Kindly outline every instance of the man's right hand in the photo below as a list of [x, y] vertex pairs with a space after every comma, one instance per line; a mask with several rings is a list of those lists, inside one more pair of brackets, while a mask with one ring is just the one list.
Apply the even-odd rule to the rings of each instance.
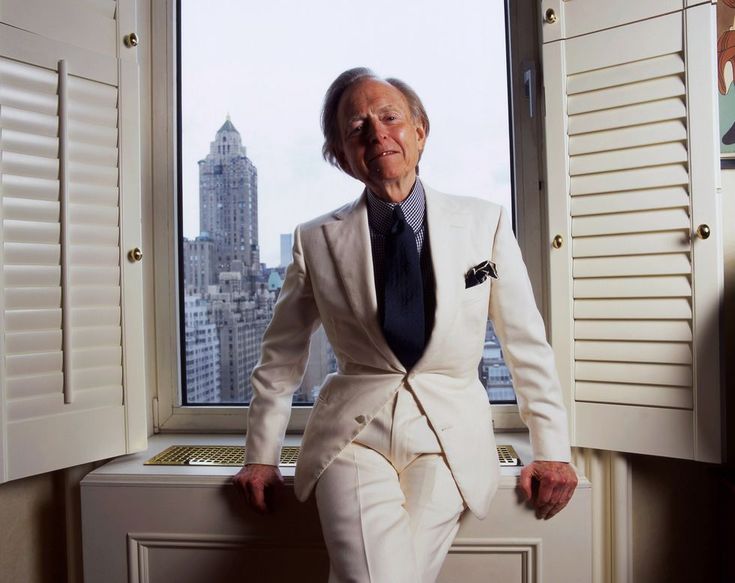
[[233, 478], [233, 482], [243, 493], [249, 505], [261, 513], [272, 512], [274, 508], [272, 494], [283, 487], [284, 481], [278, 466], [259, 464], [246, 464]]

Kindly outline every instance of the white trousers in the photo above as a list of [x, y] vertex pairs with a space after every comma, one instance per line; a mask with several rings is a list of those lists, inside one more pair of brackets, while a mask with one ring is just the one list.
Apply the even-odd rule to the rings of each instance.
[[441, 447], [424, 414], [409, 388], [404, 385], [393, 398], [324, 471], [316, 484], [315, 493], [322, 528], [330, 559], [329, 583], [434, 583], [459, 527], [459, 521], [466, 507], [444, 458]]

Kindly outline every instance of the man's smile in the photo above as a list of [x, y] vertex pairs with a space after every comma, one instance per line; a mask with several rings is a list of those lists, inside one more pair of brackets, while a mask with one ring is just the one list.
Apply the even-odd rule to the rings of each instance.
[[374, 156], [369, 159], [368, 162], [372, 162], [380, 158], [382, 158], [393, 154], [397, 154], [399, 152], [392, 150], [388, 150], [381, 152]]

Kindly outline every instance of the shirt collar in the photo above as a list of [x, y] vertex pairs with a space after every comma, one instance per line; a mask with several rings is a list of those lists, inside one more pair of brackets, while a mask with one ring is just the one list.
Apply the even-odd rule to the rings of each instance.
[[424, 223], [425, 209], [425, 193], [421, 181], [417, 178], [408, 197], [399, 203], [387, 202], [381, 199], [367, 187], [367, 196], [368, 218], [371, 228], [379, 234], [385, 234], [389, 231], [392, 224], [393, 209], [397, 205], [401, 207], [407, 222], [414, 232], [418, 233]]

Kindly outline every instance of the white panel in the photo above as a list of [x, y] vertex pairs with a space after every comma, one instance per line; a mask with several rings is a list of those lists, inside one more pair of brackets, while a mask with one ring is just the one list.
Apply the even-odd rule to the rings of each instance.
[[[566, 41], [566, 60], [567, 74], [572, 75], [582, 72], [609, 67], [682, 51], [683, 28], [682, 13], [676, 13], [655, 19], [634, 23], [624, 27], [604, 31], [597, 34], [585, 36]], [[609, 5], [612, 9], [625, 13], [637, 3], [631, 2], [622, 9], [618, 3]], [[590, 17], [597, 17], [591, 11]], [[584, 5], [588, 4], [590, 0], [585, 0]]]
[[90, 285], [119, 285], [120, 274], [118, 269], [114, 267], [87, 267], [77, 266], [72, 269], [70, 281], [73, 286]]
[[614, 235], [591, 237], [583, 237], [575, 238], [572, 243], [574, 257], [586, 257], [620, 255], [636, 255], [658, 253], [672, 253], [689, 251], [691, 247], [690, 235], [681, 231], [671, 231], [658, 233], [633, 233], [622, 235]]
[[692, 317], [692, 311], [690, 301], [685, 298], [653, 298], [651, 299], [590, 299], [574, 301], [574, 312], [575, 318], [584, 319], [688, 319]]
[[71, 297], [71, 304], [73, 308], [79, 308], [101, 306], [115, 306], [120, 305], [120, 287], [99, 287], [101, 286], [89, 287], [84, 287], [72, 287], [70, 291]]
[[577, 402], [574, 413], [577, 420], [576, 437], [579, 446], [605, 449], [612, 443], [619, 444], [620, 451], [689, 459], [694, 458], [693, 425], [693, 415], [691, 411], [653, 407]]
[[4, 247], [5, 261], [6, 265], [37, 265], [54, 266], [59, 264], [60, 256], [60, 245], [33, 244], [13, 243], [5, 243]]
[[110, 366], [121, 365], [122, 350], [119, 344], [117, 346], [108, 347], [110, 346], [92, 348], [80, 350], [76, 349], [73, 354], [73, 366], [80, 369], [87, 368], [96, 368]]
[[102, 186], [113, 187], [117, 185], [118, 177], [118, 173], [116, 168], [112, 168], [72, 162], [69, 168], [69, 178], [71, 183], [89, 183]]
[[658, 385], [628, 384], [604, 383], [581, 381], [576, 384], [576, 398], [578, 402], [589, 402], [621, 404], [682, 409], [692, 409], [693, 405], [692, 393], [690, 388], [676, 387], [662, 387]]
[[12, 333], [6, 333], [5, 338], [5, 345], [7, 353], [12, 354], [61, 351], [61, 330], [48, 330], [43, 331]]
[[95, 347], [106, 345], [121, 345], [121, 328], [118, 326], [109, 326], [103, 327], [100, 326], [96, 327], [78, 327], [73, 330], [73, 345], [78, 349]]
[[594, 277], [636, 275], [642, 276], [653, 275], [687, 274], [691, 272], [691, 266], [689, 258], [686, 254], [676, 253], [678, 254], [654, 255], [646, 255], [623, 257], [574, 259], [574, 277]]
[[82, 309], [78, 308], [73, 310], [71, 319], [72, 326], [77, 327], [100, 326], [120, 326], [120, 308], [96, 308]]
[[690, 342], [692, 338], [692, 332], [690, 323], [683, 321], [644, 321], [640, 322], [622, 321], [602, 321], [580, 320], [574, 323], [574, 339], [607, 340], [637, 340]]
[[54, 115], [43, 114], [13, 107], [3, 104], [0, 108], [0, 126], [1, 128], [53, 138], [57, 138], [58, 134], [58, 118]]
[[692, 388], [692, 371], [691, 366], [670, 364], [639, 363], [623, 362], [625, 363], [607, 362], [577, 361], [576, 366], [576, 380], [622, 383], [633, 383], [655, 385], [668, 385]]
[[122, 391], [121, 387], [122, 381], [122, 366], [105, 366], [107, 367], [87, 368], [81, 368], [74, 373], [75, 383], [75, 387], [79, 389], [92, 389], [96, 387], [111, 386], [118, 386], [119, 394], [116, 398], [122, 399]]
[[107, 267], [119, 264], [119, 249], [111, 247], [73, 246], [70, 252], [71, 259], [76, 265], [83, 266], [93, 266]]
[[117, 206], [119, 200], [117, 187], [108, 187], [97, 185], [92, 185], [73, 183], [69, 185], [69, 199], [74, 204], [90, 204], [110, 206]]
[[3, 197], [3, 213], [5, 219], [58, 223], [59, 219], [59, 203], [50, 201], [41, 201], [28, 199]]
[[692, 293], [690, 279], [686, 274], [677, 276], [630, 277], [608, 278], [595, 278], [575, 279], [574, 284], [574, 298], [652, 297], [689, 297]]
[[118, 224], [119, 214], [117, 209], [113, 207], [94, 205], [79, 205], [73, 204], [70, 209], [70, 216], [72, 224], [105, 225], [115, 226]]
[[633, 362], [656, 362], [663, 363], [692, 364], [692, 352], [689, 344], [682, 342], [637, 342], [593, 341], [576, 341], [574, 345], [575, 349], [575, 357], [579, 360], [587, 360]]
[[119, 229], [117, 228], [83, 225], [76, 224], [70, 227], [70, 239], [72, 244], [79, 245], [112, 245], [117, 246], [119, 242]]
[[39, 353], [27, 355], [6, 356], [6, 373], [10, 376], [24, 376], [41, 375], [59, 372], [62, 370], [62, 352], [52, 352], [50, 353]]
[[0, 168], [4, 174], [15, 174], [23, 176], [56, 180], [58, 176], [59, 169], [57, 160], [11, 152], [3, 152]]
[[569, 135], [573, 136], [579, 134], [629, 127], [645, 124], [654, 124], [664, 121], [686, 118], [686, 108], [683, 100], [679, 98], [671, 98], [658, 101], [638, 104], [609, 110], [576, 115], [568, 119]]
[[689, 198], [686, 188], [680, 186], [678, 187], [621, 192], [573, 197], [571, 202], [572, 216], [609, 213], [662, 208], [689, 207]]
[[52, 137], [42, 136], [32, 134], [3, 128], [3, 130], [0, 134], [0, 148], [5, 152], [12, 152], [34, 156], [50, 158], [56, 158], [58, 154], [58, 139]]

